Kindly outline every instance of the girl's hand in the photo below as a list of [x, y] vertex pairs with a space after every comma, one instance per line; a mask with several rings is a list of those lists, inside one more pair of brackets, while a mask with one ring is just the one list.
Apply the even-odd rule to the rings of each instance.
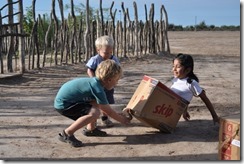
[[219, 123], [219, 121], [220, 121], [218, 116], [214, 116], [213, 118], [213, 122], [215, 126], [215, 123]]
[[189, 111], [185, 111], [183, 114], [183, 118], [187, 121], [191, 120], [190, 119], [190, 116], [188, 112]]

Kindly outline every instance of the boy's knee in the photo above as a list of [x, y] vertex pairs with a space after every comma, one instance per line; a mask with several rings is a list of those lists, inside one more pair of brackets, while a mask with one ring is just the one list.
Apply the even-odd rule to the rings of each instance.
[[93, 107], [92, 109], [91, 107], [91, 110], [89, 114], [93, 116], [94, 117], [99, 118], [99, 117], [101, 113], [99, 109]]

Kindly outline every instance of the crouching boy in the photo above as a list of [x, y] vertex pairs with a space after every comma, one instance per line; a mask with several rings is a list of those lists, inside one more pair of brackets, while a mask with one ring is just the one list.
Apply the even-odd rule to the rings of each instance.
[[59, 140], [70, 144], [75, 147], [79, 147], [82, 146], [82, 142], [75, 137], [74, 134], [75, 132], [85, 126], [87, 127], [83, 129], [83, 134], [87, 136], [105, 136], [108, 134], [104, 131], [99, 130], [96, 126], [96, 121], [100, 115], [100, 109], [104, 112], [109, 116], [115, 120], [125, 125], [130, 124], [130, 119], [122, 113], [118, 113], [113, 110], [110, 106], [106, 97], [105, 89], [109, 90], [113, 88], [118, 82], [122, 75], [122, 68], [114, 61], [109, 59], [100, 63], [95, 73], [96, 77], [83, 77], [74, 79], [67, 82], [62, 85], [57, 94], [54, 101], [54, 107], [60, 114], [75, 121], [60, 133], [59, 134]]

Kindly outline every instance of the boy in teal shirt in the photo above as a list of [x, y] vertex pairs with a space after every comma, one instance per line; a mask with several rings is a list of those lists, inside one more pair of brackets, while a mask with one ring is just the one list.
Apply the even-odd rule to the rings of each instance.
[[56, 110], [62, 115], [76, 121], [67, 128], [62, 131], [59, 135], [59, 140], [70, 144], [75, 147], [79, 147], [82, 146], [82, 142], [77, 139], [74, 135], [76, 131], [85, 126], [87, 127], [83, 130], [83, 134], [87, 136], [105, 136], [108, 134], [106, 132], [99, 130], [96, 126], [96, 121], [100, 115], [100, 110], [106, 113], [107, 115], [121, 123], [127, 125], [131, 120], [122, 113], [116, 113], [110, 106], [106, 97], [105, 89], [111, 90], [118, 82], [122, 75], [122, 68], [114, 61], [109, 59], [99, 64], [95, 72], [96, 76], [89, 78], [86, 77], [82, 78], [77, 78], [69, 81], [62, 85], [58, 92], [54, 101], [54, 106]]

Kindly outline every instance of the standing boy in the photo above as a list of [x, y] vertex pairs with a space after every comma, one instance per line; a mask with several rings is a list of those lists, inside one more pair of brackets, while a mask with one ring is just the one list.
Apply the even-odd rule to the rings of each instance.
[[[90, 77], [94, 77], [95, 76], [95, 72], [97, 68], [97, 67], [101, 62], [106, 60], [109, 59], [113, 60], [118, 64], [120, 64], [118, 59], [116, 56], [112, 55], [113, 51], [114, 44], [114, 40], [109, 36], [105, 35], [106, 36], [102, 36], [96, 39], [95, 43], [96, 49], [98, 54], [90, 58], [86, 65], [87, 69], [87, 73]], [[110, 105], [115, 103], [114, 96], [114, 88], [113, 88], [109, 90], [107, 89], [105, 89], [106, 96]], [[101, 116], [102, 124], [105, 125], [107, 127], [111, 127], [113, 126], [113, 122], [110, 120], [106, 114], [107, 113], [102, 112], [102, 118]]]

